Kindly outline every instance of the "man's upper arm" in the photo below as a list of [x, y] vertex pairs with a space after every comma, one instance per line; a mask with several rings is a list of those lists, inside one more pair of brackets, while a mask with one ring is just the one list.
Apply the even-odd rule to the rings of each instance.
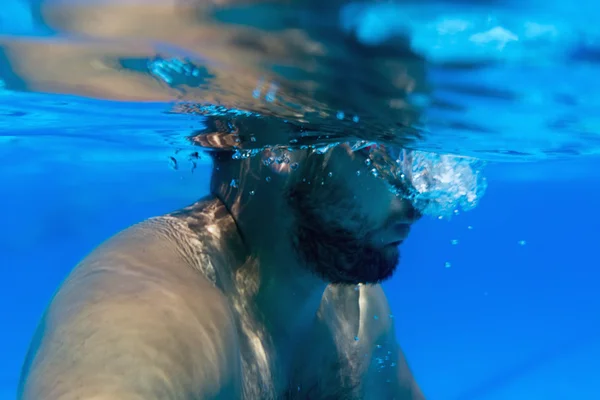
[[[37, 400], [104, 399], [108, 400], [208, 398], [219, 395], [234, 397], [238, 389], [235, 377], [239, 367], [235, 326], [226, 300], [219, 290], [181, 260], [175, 252], [169, 254], [169, 246], [161, 248], [164, 242], [152, 243], [153, 235], [146, 235], [142, 241], [126, 242], [132, 246], [144, 246], [144, 251], [131, 257], [127, 248], [105, 247], [89, 256], [71, 275], [56, 295], [45, 314], [33, 340], [23, 371], [19, 392], [19, 398]], [[151, 268], [158, 263], [161, 268]]]

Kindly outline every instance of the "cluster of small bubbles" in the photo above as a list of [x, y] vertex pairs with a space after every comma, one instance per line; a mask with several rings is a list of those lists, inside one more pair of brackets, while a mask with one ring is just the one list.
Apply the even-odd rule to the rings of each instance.
[[451, 244], [454, 245], [456, 245], [460, 242], [456, 239], [452, 239], [454, 240], [451, 240]]
[[361, 149], [368, 146], [371, 143], [365, 140], [360, 140], [351, 144], [350, 147], [353, 152]]
[[269, 166], [273, 164], [275, 162], [275, 158], [271, 156], [270, 157], [266, 157], [263, 161], [263, 163], [265, 166]]
[[[375, 363], [376, 361], [378, 371], [380, 372], [387, 367], [395, 367], [396, 363], [392, 361], [392, 351], [388, 350], [383, 354], [380, 353], [382, 352], [377, 352], [379, 356], [375, 357]], [[382, 350], [382, 346], [379, 344], [377, 344], [376, 347], [377, 350]]]
[[331, 148], [335, 147], [340, 144], [338, 143], [332, 143], [327, 145], [321, 146], [315, 146], [314, 149], [315, 153], [320, 154], [324, 154], [330, 150]]
[[238, 160], [242, 159], [246, 159], [251, 157], [255, 155], [255, 153], [251, 150], [242, 150], [239, 149], [235, 150], [232, 156], [232, 159]]
[[[174, 110], [179, 113], [223, 117], [225, 116], [238, 117], [242, 116], [247, 117], [260, 117], [261, 115], [257, 113], [218, 105], [202, 105], [186, 103], [179, 103], [175, 105]], [[227, 125], [232, 128], [233, 124], [230, 123]]]
[[237, 188], [238, 188], [238, 181], [236, 179], [232, 179], [230, 183], [230, 187]]
[[277, 164], [288, 164], [290, 161], [290, 159], [286, 152], [277, 157], [275, 160]]
[[400, 157], [403, 161], [401, 166], [402, 172], [406, 174], [411, 187], [410, 198], [422, 214], [446, 216], [459, 215], [459, 209], [466, 211], [475, 207], [486, 190], [487, 183], [481, 172], [484, 165], [482, 161], [468, 157], [403, 150]]
[[377, 177], [379, 173], [378, 172], [377, 168], [372, 168], [371, 170], [371, 174], [375, 177]]

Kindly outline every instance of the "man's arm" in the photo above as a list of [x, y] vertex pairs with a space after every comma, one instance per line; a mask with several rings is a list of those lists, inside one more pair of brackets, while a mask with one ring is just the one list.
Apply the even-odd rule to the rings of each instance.
[[71, 273], [52, 301], [37, 330], [23, 368], [18, 397], [23, 400], [141, 400], [239, 398], [239, 362], [234, 322], [226, 300], [219, 290], [188, 265], [173, 237], [161, 233], [156, 221], [128, 229], [94, 251]]

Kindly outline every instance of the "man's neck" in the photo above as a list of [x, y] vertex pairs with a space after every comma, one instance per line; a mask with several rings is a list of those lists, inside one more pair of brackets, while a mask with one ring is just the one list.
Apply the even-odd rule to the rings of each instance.
[[[281, 204], [266, 204], [262, 202], [257, 207], [245, 208], [237, 215], [232, 215], [240, 234], [248, 248], [248, 260], [234, 272], [236, 288], [242, 302], [253, 310], [261, 320], [278, 357], [284, 362], [290, 361], [294, 349], [314, 322], [327, 284], [302, 264], [292, 246], [289, 235], [293, 232], [289, 216]], [[237, 208], [229, 205], [227, 209], [232, 210]]]

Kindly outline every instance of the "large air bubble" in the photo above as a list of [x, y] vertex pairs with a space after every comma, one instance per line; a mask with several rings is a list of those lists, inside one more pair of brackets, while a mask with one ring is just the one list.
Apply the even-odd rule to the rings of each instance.
[[477, 159], [466, 157], [444, 154], [438, 154], [420, 151], [412, 151], [404, 150], [398, 160], [401, 172], [409, 185], [409, 196], [413, 203], [423, 214], [447, 217], [453, 215], [457, 209], [468, 211], [477, 206], [487, 187], [486, 179], [481, 172], [485, 164]]

